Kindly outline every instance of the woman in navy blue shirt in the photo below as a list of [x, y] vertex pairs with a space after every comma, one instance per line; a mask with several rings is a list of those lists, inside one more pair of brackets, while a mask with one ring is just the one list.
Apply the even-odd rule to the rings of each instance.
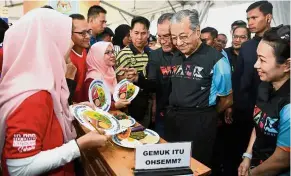
[[280, 26], [272, 28], [265, 33], [258, 47], [257, 51], [258, 59], [254, 66], [257, 70], [260, 78], [262, 82], [258, 89], [258, 96], [254, 112], [254, 120], [255, 124], [246, 153], [243, 156], [243, 160], [238, 169], [238, 176], [279, 175], [290, 175], [290, 25], [286, 26], [280, 25]]

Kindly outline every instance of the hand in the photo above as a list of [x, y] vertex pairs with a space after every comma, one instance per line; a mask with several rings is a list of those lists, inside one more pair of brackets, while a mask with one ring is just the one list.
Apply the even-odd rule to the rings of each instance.
[[124, 76], [125, 74], [126, 79], [132, 82], [137, 82], [138, 80], [138, 74], [136, 69], [134, 68], [123, 68], [120, 70], [125, 72]]
[[225, 110], [225, 114], [224, 119], [226, 124], [232, 124], [233, 120], [232, 115], [232, 108], [228, 108]]
[[72, 62], [66, 65], [66, 68], [67, 66], [65, 77], [69, 79], [74, 80], [75, 78], [75, 74], [76, 76], [77, 69], [73, 63]]
[[70, 54], [72, 49], [74, 45], [74, 42], [71, 40], [69, 48], [67, 52], [64, 57], [65, 57], [65, 61], [67, 65], [68, 64], [71, 63]]
[[[95, 147], [103, 147], [107, 144], [106, 143], [111, 136], [104, 135], [100, 134], [96, 131], [92, 131], [88, 133], [81, 137], [76, 140], [79, 147], [81, 151], [87, 149], [89, 149]], [[101, 131], [100, 128], [99, 130]], [[103, 131], [102, 133], [104, 133]]]
[[248, 169], [250, 168], [251, 160], [249, 158], [245, 157], [241, 163], [238, 169], [238, 176], [247, 176], [248, 174]]
[[125, 99], [120, 99], [119, 101], [115, 102], [115, 108], [118, 109], [124, 108], [128, 106], [130, 103], [131, 102]]
[[77, 104], [78, 105], [84, 105], [88, 106], [94, 110], [95, 110], [95, 105], [87, 101], [86, 102], [82, 102]]

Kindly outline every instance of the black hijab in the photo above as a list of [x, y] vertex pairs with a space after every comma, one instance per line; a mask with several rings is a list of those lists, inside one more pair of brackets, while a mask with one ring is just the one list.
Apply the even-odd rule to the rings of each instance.
[[113, 38], [113, 45], [117, 45], [120, 46], [121, 50], [122, 49], [125, 47], [123, 43], [123, 39], [129, 34], [130, 30], [130, 26], [125, 24], [122, 24], [118, 26], [115, 30], [115, 34]]

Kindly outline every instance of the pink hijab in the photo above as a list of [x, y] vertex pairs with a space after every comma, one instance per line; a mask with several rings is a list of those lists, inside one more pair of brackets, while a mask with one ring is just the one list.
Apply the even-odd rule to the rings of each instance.
[[101, 41], [103, 42], [98, 42], [91, 46], [91, 47], [87, 56], [86, 63], [87, 61], [87, 66], [88, 72], [87, 70], [85, 81], [89, 78], [95, 79], [99, 79], [103, 80], [110, 90], [112, 94], [117, 83], [117, 81], [114, 68], [105, 64], [104, 57], [106, 50], [108, 46], [112, 46], [113, 49], [113, 44], [109, 42], [105, 42]]
[[6, 120], [13, 111], [28, 97], [42, 90], [46, 90], [51, 94], [53, 101], [54, 111], [63, 131], [64, 141], [66, 142], [76, 137], [76, 133], [72, 123], [73, 118], [70, 114], [69, 110], [68, 101], [69, 92], [65, 77], [66, 66], [64, 57], [69, 47], [71, 39], [72, 22], [71, 18], [51, 9], [40, 8], [32, 10], [22, 17], [16, 24], [9, 28], [5, 34], [4, 45], [4, 54], [2, 76], [0, 83], [0, 157], [5, 140], [5, 128]]

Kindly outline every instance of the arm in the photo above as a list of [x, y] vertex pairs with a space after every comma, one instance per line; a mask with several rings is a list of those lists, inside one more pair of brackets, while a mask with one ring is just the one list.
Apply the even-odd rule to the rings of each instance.
[[[244, 175], [248, 174], [248, 170], [250, 167], [251, 163], [251, 159], [246, 157], [245, 157], [241, 163], [238, 169], [238, 176], [246, 176]], [[247, 153], [252, 155], [252, 151], [254, 143], [256, 139], [256, 132], [254, 127], [251, 135], [251, 136], [246, 152]]]
[[232, 93], [226, 96], [221, 96], [219, 97], [219, 101], [217, 107], [217, 111], [220, 113], [224, 111], [228, 108], [231, 107], [232, 103], [233, 105], [233, 95]]
[[49, 171], [55, 169], [68, 163], [75, 159], [75, 158], [80, 157], [80, 152], [77, 144], [75, 140], [72, 140], [66, 144], [51, 150], [43, 151], [33, 156], [20, 159], [7, 159], [7, 163], [8, 169], [10, 175], [18, 176], [27, 175], [38, 175]]
[[66, 78], [67, 83], [69, 90], [70, 94], [68, 99], [69, 105], [72, 105], [73, 103], [73, 98], [77, 84], [76, 81]]
[[269, 175], [277, 175], [285, 171], [290, 170], [290, 104], [284, 106], [280, 112], [280, 116], [279, 129], [277, 139], [277, 146], [274, 153], [265, 161], [263, 163], [251, 170], [252, 176]]
[[216, 95], [219, 96], [219, 100], [217, 106], [218, 113], [219, 112], [221, 112], [228, 108], [232, 105], [233, 101], [232, 89], [231, 76], [231, 71], [228, 59], [224, 57], [223, 57], [214, 65], [213, 72], [213, 80], [212, 84], [213, 84], [216, 90]]
[[275, 151], [268, 159], [258, 166], [251, 170], [251, 176], [266, 176], [264, 175], [274, 176], [279, 174], [283, 172], [281, 171], [287, 170], [290, 166], [290, 153], [286, 151], [285, 151], [279, 147], [278, 148], [277, 146]]
[[122, 71], [122, 68], [125, 68], [129, 66], [127, 61], [130, 59], [130, 55], [129, 55], [122, 50], [118, 53], [118, 54], [116, 58], [116, 64], [115, 66], [116, 70], [115, 68], [116, 77], [118, 82], [126, 78], [126, 75], [124, 71]]

